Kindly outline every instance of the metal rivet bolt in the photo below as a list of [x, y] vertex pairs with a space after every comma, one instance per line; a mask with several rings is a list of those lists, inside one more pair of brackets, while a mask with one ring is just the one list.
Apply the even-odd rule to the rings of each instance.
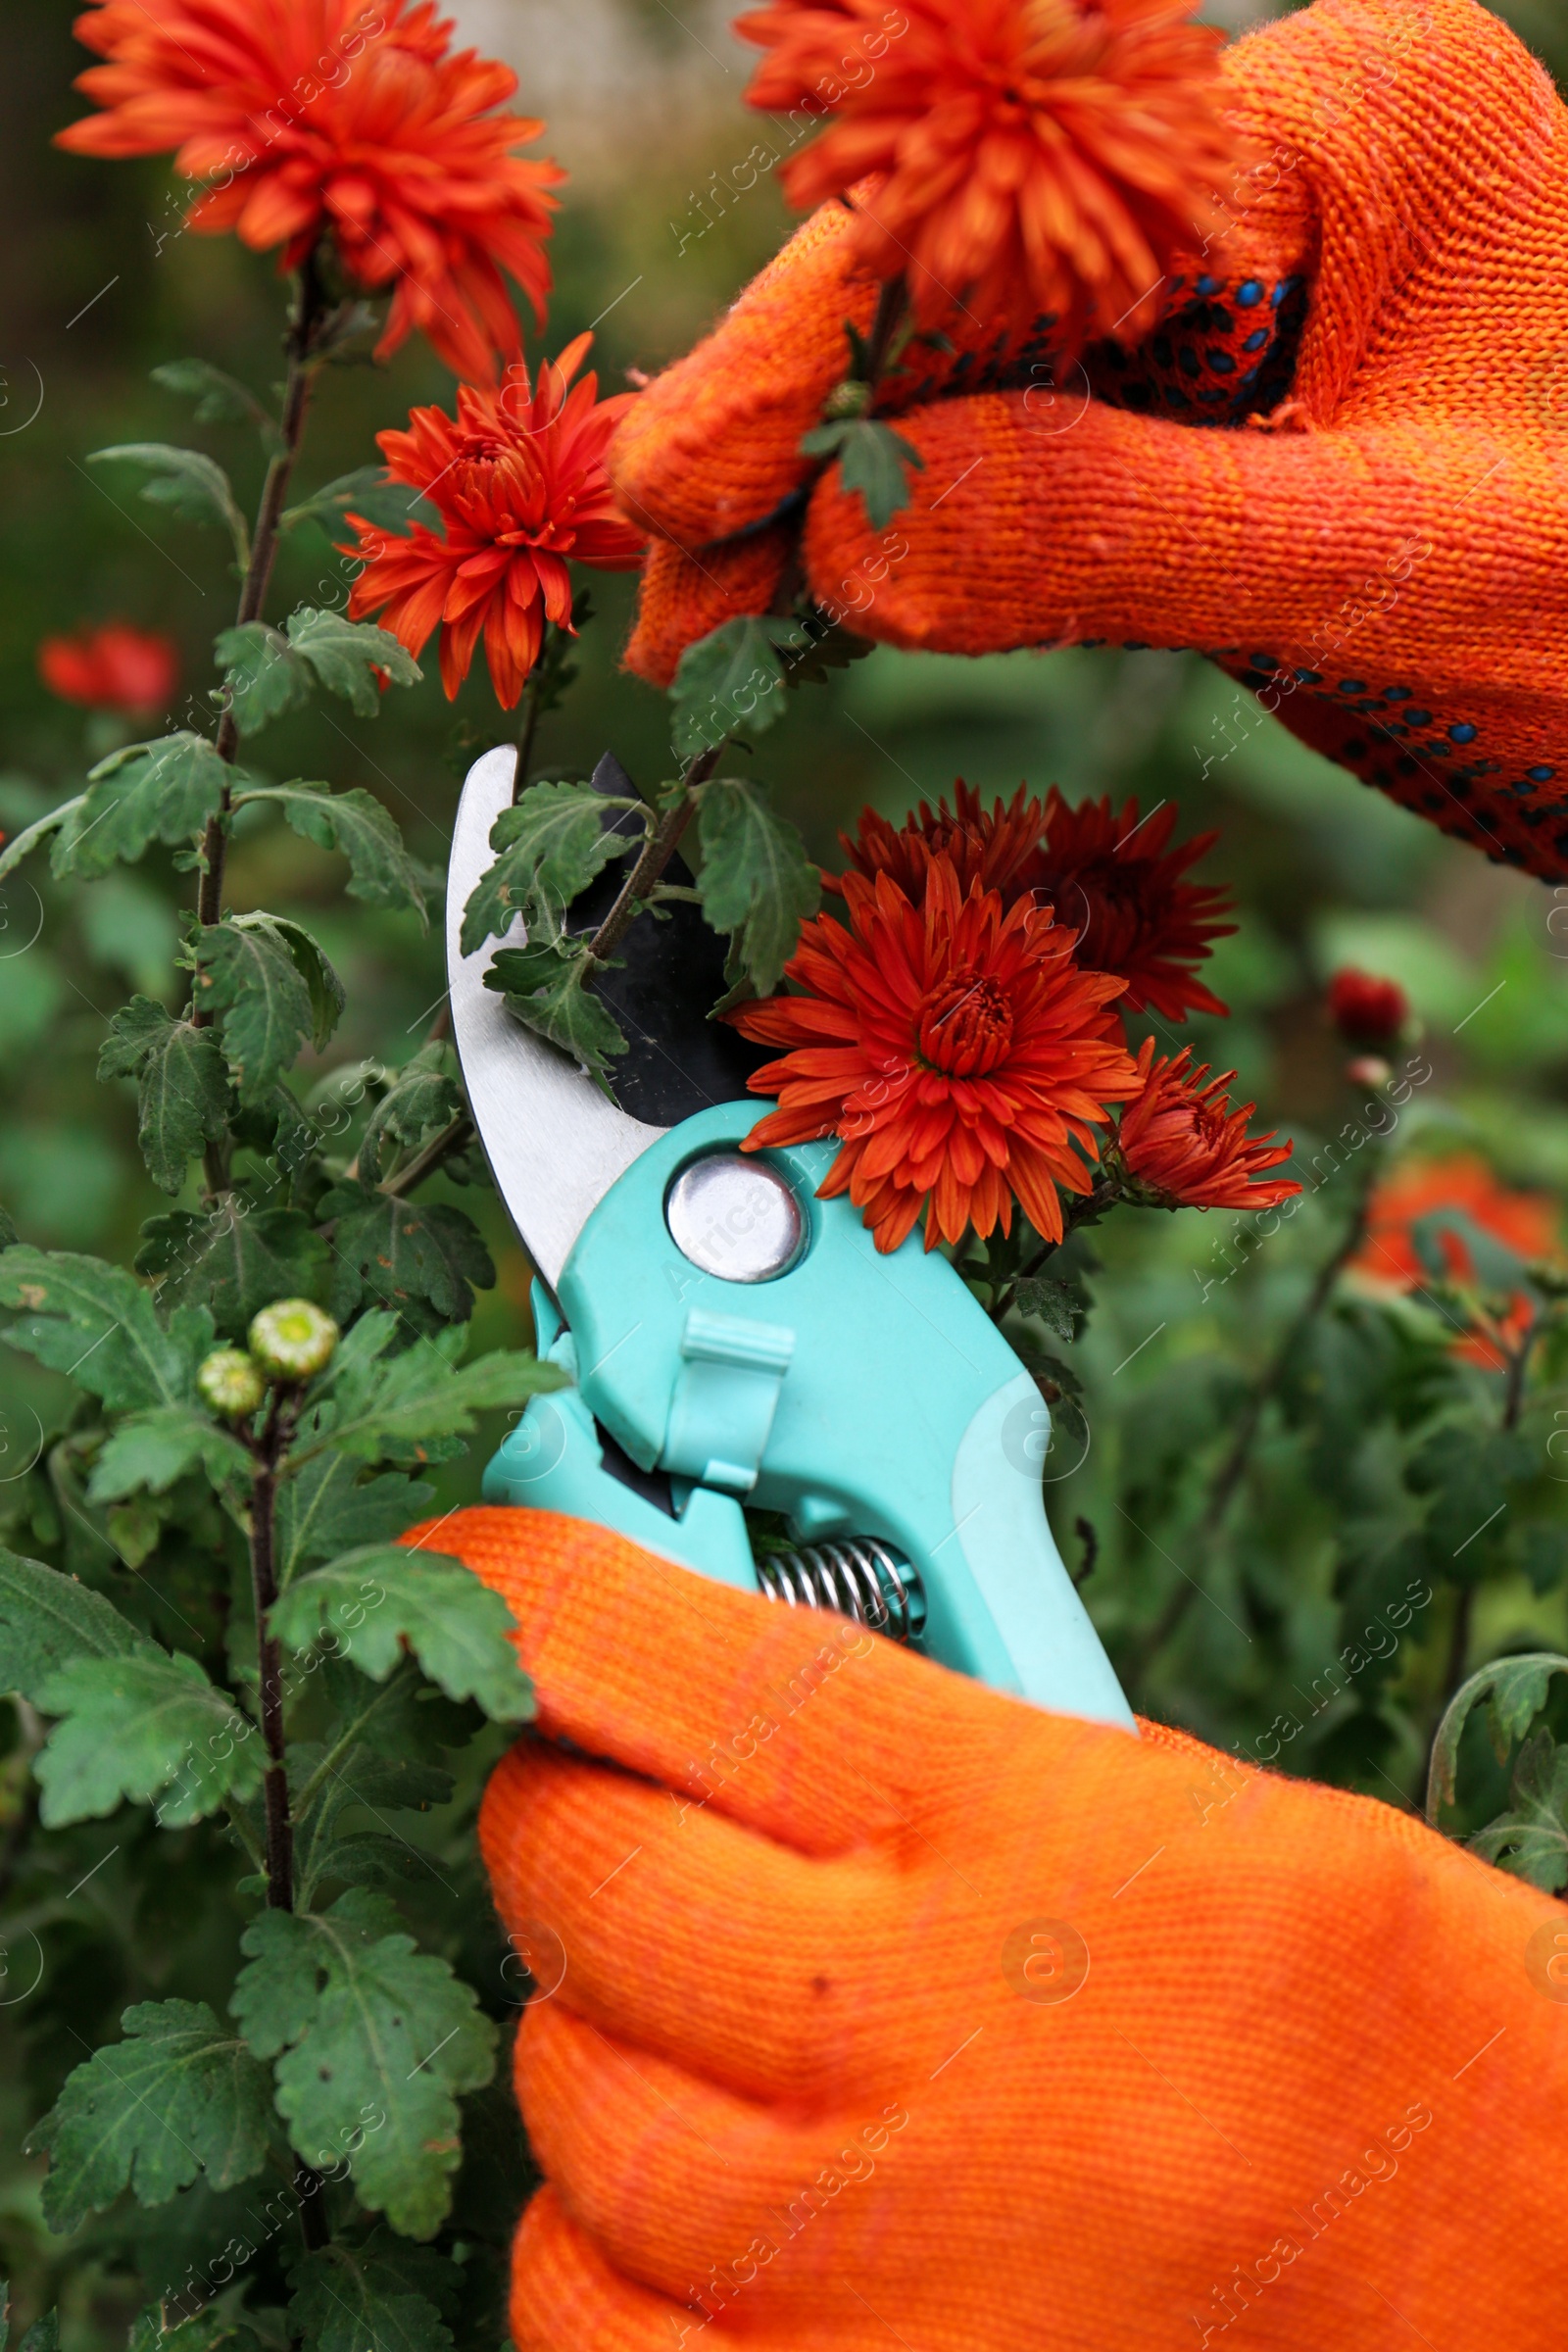
[[670, 1187], [665, 1203], [666, 1224], [677, 1248], [688, 1260], [705, 1272], [731, 1282], [756, 1283], [770, 1280], [788, 1270], [801, 1255], [807, 1242], [807, 1223], [800, 1203], [786, 1179], [765, 1163], [733, 1152], [710, 1155], [686, 1167]]

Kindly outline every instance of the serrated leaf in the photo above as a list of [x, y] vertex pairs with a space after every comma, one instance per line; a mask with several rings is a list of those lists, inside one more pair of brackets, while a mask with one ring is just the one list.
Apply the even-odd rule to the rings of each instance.
[[148, 1644], [128, 1655], [69, 1660], [44, 1681], [37, 1695], [41, 1710], [60, 1717], [34, 1765], [42, 1791], [40, 1817], [47, 1828], [109, 1814], [122, 1801], [147, 1802], [169, 1789], [157, 1811], [164, 1827], [182, 1828], [219, 1809], [227, 1797], [243, 1798], [259, 1787], [265, 1762], [261, 1736], [228, 1695], [212, 1684], [196, 1660], [184, 1653], [167, 1653]]
[[305, 2256], [287, 2275], [294, 2293], [288, 2313], [291, 2339], [303, 2342], [304, 2352], [447, 2352], [454, 2339], [442, 2319], [442, 2309], [454, 2301], [453, 2267], [446, 2259], [427, 2254], [379, 2229], [362, 2247], [338, 2243]]
[[924, 471], [924, 459], [909, 442], [881, 420], [863, 417], [830, 422], [805, 434], [800, 446], [803, 455], [839, 461], [841, 481], [846, 492], [860, 492], [868, 522], [876, 530], [885, 530], [895, 515], [906, 506], [909, 496], [907, 468]]
[[584, 955], [562, 955], [552, 946], [498, 950], [484, 975], [484, 985], [505, 995], [511, 1013], [531, 1030], [568, 1054], [581, 1067], [606, 1084], [610, 1059], [627, 1051], [627, 1040], [608, 1007], [586, 985], [588, 962]]
[[332, 480], [281, 515], [280, 526], [286, 532], [307, 521], [314, 521], [330, 534], [341, 530], [348, 513], [359, 514], [375, 527], [406, 534], [413, 523], [438, 524], [440, 512], [422, 495], [392, 479], [383, 466], [370, 464]]
[[442, 1069], [443, 1048], [437, 1046], [424, 1048], [396, 1075], [385, 1097], [372, 1112], [363, 1134], [358, 1154], [358, 1169], [363, 1184], [373, 1186], [381, 1181], [383, 1148], [388, 1144], [416, 1147], [426, 1134], [448, 1126], [464, 1105], [461, 1092]]
[[1075, 1331], [1075, 1301], [1069, 1286], [1053, 1278], [1029, 1278], [1019, 1284], [1013, 1303], [1023, 1316], [1041, 1319], [1061, 1340], [1071, 1344]]
[[1512, 1810], [1498, 1817], [1469, 1840], [1472, 1849], [1548, 1893], [1558, 1893], [1568, 1883], [1568, 1746], [1559, 1746], [1544, 1726], [1526, 1740], [1517, 1761], [1510, 1791]]
[[27, 2146], [49, 2152], [50, 2168], [41, 2192], [45, 2219], [56, 2231], [74, 2230], [91, 2212], [109, 2205], [128, 2184], [141, 2205], [160, 2205], [200, 2177], [220, 2191], [255, 2175], [266, 2160], [272, 2110], [267, 2070], [205, 2003], [173, 1999], [130, 2006], [121, 2018], [127, 2039], [100, 2049], [70, 2076], [55, 2106], [33, 2130]]
[[784, 714], [785, 654], [801, 659], [809, 650], [809, 634], [801, 624], [782, 615], [744, 615], [723, 623], [683, 652], [670, 692], [672, 744], [678, 758], [686, 761], [719, 745], [725, 737], [740, 730], [753, 737], [775, 724]]
[[417, 1951], [389, 1901], [364, 1888], [351, 1888], [323, 1914], [306, 1917], [272, 1910], [251, 1924], [241, 1942], [250, 1959], [236, 1983], [231, 2007], [257, 2055], [275, 2058], [276, 2096], [295, 2149], [309, 2163], [332, 2162], [357, 2133], [350, 2169], [359, 2200], [405, 2235], [429, 2237], [445, 2218], [461, 2151], [458, 2094], [480, 2087], [494, 2072], [496, 2028], [478, 2012], [474, 1993], [443, 1961]]
[[231, 772], [210, 742], [186, 729], [155, 742], [125, 747], [99, 762], [89, 773], [89, 787], [57, 831], [51, 856], [51, 868], [58, 878], [73, 872], [86, 879], [103, 875], [117, 862], [135, 862], [155, 840], [174, 846], [196, 840], [219, 808]]
[[72, 825], [86, 796], [80, 793], [63, 802], [0, 845], [0, 880], [2, 880], [51, 836]]
[[140, 1491], [161, 1494], [189, 1473], [201, 1469], [216, 1492], [238, 1502], [247, 1494], [252, 1478], [252, 1459], [239, 1440], [195, 1408], [172, 1404], [122, 1419], [104, 1445], [89, 1480], [88, 1498], [95, 1503], [117, 1501]]
[[[414, 1465], [431, 1459], [431, 1442], [471, 1432], [477, 1412], [521, 1405], [529, 1396], [567, 1385], [559, 1367], [519, 1352], [496, 1352], [460, 1365], [464, 1335], [459, 1327], [422, 1340], [389, 1360], [365, 1352], [371, 1347], [384, 1350], [399, 1328], [396, 1316], [373, 1312], [363, 1317], [340, 1348], [330, 1375], [309, 1393], [308, 1403], [323, 1400], [317, 1433], [303, 1432], [293, 1457], [299, 1464], [328, 1446], [368, 1463], [383, 1459]], [[350, 1354], [349, 1342], [364, 1333], [360, 1353]]]
[[21, 2341], [17, 2352], [60, 2352], [60, 2321], [57, 2307], [53, 2308], [30, 2326]]
[[161, 2302], [149, 2306], [133, 2321], [127, 2339], [127, 2352], [256, 2352], [260, 2340], [239, 2316], [215, 2302], [173, 2326], [168, 2325], [168, 2307]]
[[239, 624], [222, 631], [215, 641], [215, 658], [223, 675], [223, 685], [235, 723], [242, 736], [249, 736], [309, 699], [310, 679], [280, 631], [259, 621]]
[[292, 1064], [307, 1037], [321, 1047], [329, 1037], [344, 1001], [342, 987], [328, 961], [303, 927], [273, 915], [254, 914], [228, 918], [202, 931], [198, 940], [196, 988], [207, 1008], [223, 1013], [222, 1050], [243, 1102], [256, 1102]]
[[277, 454], [284, 445], [277, 422], [245, 385], [202, 358], [191, 358], [161, 365], [151, 369], [151, 380], [175, 394], [195, 400], [195, 421], [203, 423], [250, 423], [257, 428], [269, 457]]
[[635, 846], [634, 838], [606, 830], [606, 817], [612, 811], [624, 811], [629, 804], [600, 794], [588, 783], [543, 782], [530, 786], [514, 806], [502, 811], [491, 831], [490, 845], [499, 855], [472, 891], [465, 911], [461, 943], [465, 955], [474, 953], [488, 937], [504, 935], [519, 912], [530, 929], [545, 915], [555, 928], [560, 916], [611, 860]]
[[149, 1172], [160, 1189], [172, 1195], [181, 1190], [190, 1160], [225, 1129], [229, 1081], [214, 1032], [172, 1017], [157, 1001], [138, 995], [111, 1019], [109, 1039], [101, 1050], [97, 1072], [100, 1081], [127, 1075], [138, 1083], [138, 1139]]
[[275, 1521], [275, 1553], [278, 1585], [284, 1589], [307, 1561], [329, 1558], [356, 1545], [387, 1542], [416, 1522], [433, 1497], [433, 1488], [392, 1473], [365, 1479], [363, 1462], [328, 1449], [282, 1482], [278, 1492]]
[[457, 1559], [422, 1549], [374, 1544], [363, 1546], [294, 1580], [271, 1612], [270, 1626], [278, 1641], [303, 1650], [329, 1629], [337, 1638], [340, 1653], [373, 1681], [382, 1681], [399, 1665], [406, 1646], [416, 1656], [425, 1674], [454, 1699], [474, 1698], [495, 1721], [530, 1721], [534, 1711], [531, 1687], [518, 1666], [511, 1639], [514, 1623], [504, 1601]]
[[322, 687], [348, 702], [359, 715], [371, 718], [379, 713], [380, 694], [375, 672], [384, 672], [394, 685], [417, 684], [423, 673], [398, 638], [373, 624], [351, 622], [335, 612], [307, 608], [290, 614], [286, 624], [287, 639], [295, 655], [308, 663]]
[[[296, 1910], [315, 1909], [322, 1884], [380, 1885], [396, 1891], [411, 1881], [440, 1879], [428, 1855], [392, 1832], [385, 1815], [402, 1810], [426, 1811], [449, 1802], [455, 1786], [451, 1772], [407, 1752], [391, 1758], [361, 1742], [359, 1734], [373, 1723], [373, 1711], [357, 1702], [348, 1719], [340, 1719], [330, 1747], [299, 1743], [288, 1750], [288, 1770], [294, 1804]], [[429, 1692], [416, 1668], [408, 1662], [385, 1688], [393, 1697], [387, 1728], [402, 1724], [411, 1742], [430, 1744], [423, 1725], [407, 1731], [411, 1707], [409, 1688]], [[361, 1851], [345, 1854], [338, 1828], [345, 1813], [368, 1810], [387, 1835], [361, 1834]], [[453, 1743], [466, 1744], [473, 1730], [467, 1712], [430, 1694], [436, 1709], [460, 1725]], [[333, 1659], [333, 1674], [350, 1677], [370, 1702], [381, 1695], [376, 1687]], [[299, 1671], [316, 1671], [313, 1651], [294, 1653]], [[366, 1837], [373, 1838], [374, 1859], [363, 1849]], [[255, 1807], [258, 1842], [265, 1828]]]
[[241, 1197], [232, 1196], [206, 1212], [173, 1211], [145, 1222], [135, 1263], [137, 1272], [159, 1277], [158, 1298], [164, 1306], [195, 1301], [210, 1309], [217, 1333], [238, 1341], [259, 1308], [279, 1298], [301, 1297], [324, 1303], [331, 1277], [331, 1258], [326, 1242], [301, 1211], [283, 1208], [248, 1209]]
[[701, 788], [698, 817], [702, 863], [697, 882], [706, 918], [714, 929], [737, 936], [745, 968], [760, 996], [771, 993], [797, 944], [802, 922], [818, 910], [821, 890], [819, 870], [808, 857], [798, 828], [777, 812], [772, 787], [749, 779], [712, 779]]
[[112, 1411], [193, 1401], [195, 1370], [212, 1344], [212, 1318], [199, 1308], [183, 1308], [162, 1325], [150, 1293], [125, 1270], [95, 1258], [18, 1246], [0, 1256], [0, 1305], [23, 1310], [2, 1335], [7, 1345], [29, 1353], [99, 1396]]
[[302, 837], [344, 856], [351, 866], [348, 894], [374, 906], [416, 911], [424, 928], [429, 926], [421, 867], [409, 854], [396, 821], [375, 796], [358, 787], [336, 793], [327, 785], [294, 782], [285, 785], [259, 787], [237, 796], [236, 805], [267, 801], [278, 806], [291, 828]]
[[203, 453], [166, 444], [136, 443], [113, 446], [89, 454], [87, 464], [122, 462], [137, 465], [149, 474], [138, 495], [145, 501], [170, 508], [181, 520], [220, 526], [230, 533], [237, 564], [242, 571], [249, 563], [249, 533], [224, 470]]
[[1426, 1528], [1435, 1569], [1456, 1581], [1480, 1581], [1507, 1532], [1505, 1510], [1513, 1484], [1529, 1479], [1535, 1470], [1535, 1451], [1520, 1432], [1450, 1423], [1434, 1431], [1409, 1460], [1405, 1481], [1415, 1493], [1433, 1495]]
[[1537, 1652], [1520, 1654], [1493, 1661], [1463, 1683], [1446, 1707], [1434, 1740], [1428, 1780], [1427, 1819], [1436, 1825], [1442, 1807], [1454, 1801], [1458, 1747], [1465, 1724], [1477, 1704], [1487, 1705], [1491, 1738], [1499, 1761], [1504, 1761], [1513, 1741], [1522, 1738], [1545, 1703], [1552, 1675], [1559, 1672], [1568, 1674], [1568, 1655]]
[[89, 1657], [107, 1659], [127, 1656], [151, 1645], [103, 1596], [70, 1576], [0, 1546], [0, 1691], [17, 1693], [32, 1702], [48, 1680], [71, 1659]]
[[336, 1220], [333, 1238], [335, 1280], [331, 1308], [341, 1322], [360, 1304], [362, 1284], [377, 1301], [391, 1308], [426, 1300], [445, 1321], [464, 1322], [472, 1314], [474, 1289], [492, 1288], [496, 1270], [481, 1235], [464, 1211], [450, 1205], [391, 1198], [372, 1191], [343, 1187], [324, 1195], [318, 1213]]

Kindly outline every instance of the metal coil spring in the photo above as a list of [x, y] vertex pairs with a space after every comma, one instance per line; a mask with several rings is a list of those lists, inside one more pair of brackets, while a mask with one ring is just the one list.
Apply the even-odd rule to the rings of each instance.
[[925, 1595], [917, 1574], [877, 1539], [846, 1539], [762, 1556], [756, 1563], [758, 1583], [768, 1599], [793, 1607], [811, 1607], [834, 1611], [905, 1644], [919, 1636], [926, 1619]]

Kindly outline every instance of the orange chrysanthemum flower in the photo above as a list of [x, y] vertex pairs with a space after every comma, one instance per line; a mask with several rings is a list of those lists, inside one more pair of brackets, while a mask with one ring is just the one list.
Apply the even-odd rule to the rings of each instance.
[[937, 325], [959, 302], [989, 321], [1055, 314], [1072, 347], [1088, 328], [1132, 339], [1149, 328], [1140, 305], [1183, 247], [1232, 166], [1233, 146], [1221, 119], [1215, 65], [1222, 36], [1190, 21], [1195, 0], [906, 0], [893, 12], [879, 0], [775, 0], [737, 20], [736, 30], [769, 51], [747, 93], [752, 104], [772, 111], [828, 109], [832, 127], [783, 168], [790, 201], [805, 207], [844, 192], [867, 174], [882, 174], [880, 188], [859, 198], [861, 254], [882, 278], [907, 270], [912, 304], [923, 325]]
[[[1423, 1291], [1432, 1278], [1416, 1247], [1414, 1229], [1421, 1219], [1446, 1211], [1457, 1212], [1523, 1259], [1564, 1262], [1557, 1206], [1548, 1195], [1517, 1191], [1501, 1184], [1480, 1155], [1463, 1152], [1409, 1163], [1380, 1182], [1369, 1203], [1366, 1242], [1348, 1267], [1349, 1274], [1375, 1293], [1401, 1295]], [[1479, 1283], [1475, 1259], [1461, 1233], [1440, 1225], [1435, 1234], [1451, 1279], [1466, 1286]], [[1454, 1342], [1454, 1353], [1494, 1371], [1506, 1368], [1502, 1348], [1484, 1333], [1472, 1332]], [[1526, 1334], [1536, 1310], [1521, 1292], [1494, 1327], [1497, 1340], [1512, 1347]]]
[[1084, 1195], [1106, 1106], [1135, 1091], [1139, 1079], [1108, 1009], [1122, 983], [1074, 966], [1068, 934], [1026, 900], [1004, 909], [997, 893], [961, 888], [953, 861], [940, 854], [931, 860], [920, 906], [888, 876], [844, 878], [847, 923], [821, 916], [808, 923], [785, 976], [801, 991], [738, 1008], [727, 1017], [757, 1042], [790, 1049], [748, 1081], [754, 1092], [777, 1095], [780, 1106], [751, 1133], [747, 1150], [837, 1135], [844, 1144], [819, 1191], [824, 1198], [849, 1193], [883, 1252], [898, 1248], [925, 1210], [926, 1247], [1009, 1228], [1014, 1198], [1041, 1235], [1059, 1241], [1064, 1228], [1057, 1187]]
[[1275, 1145], [1272, 1135], [1251, 1139], [1246, 1132], [1255, 1103], [1232, 1111], [1224, 1092], [1236, 1073], [1232, 1070], [1209, 1080], [1207, 1064], [1192, 1068], [1190, 1047], [1173, 1057], [1152, 1058], [1152, 1045], [1146, 1043], [1139, 1056], [1140, 1090], [1121, 1116], [1116, 1140], [1122, 1161], [1149, 1204], [1174, 1208], [1180, 1206], [1260, 1209], [1273, 1206], [1302, 1190], [1294, 1180], [1264, 1178], [1261, 1172], [1291, 1157], [1292, 1144]]
[[453, 25], [422, 0], [108, 0], [76, 20], [76, 37], [109, 62], [86, 71], [76, 84], [104, 110], [61, 131], [58, 143], [78, 153], [116, 158], [173, 152], [178, 172], [206, 184], [186, 218], [199, 234], [234, 230], [254, 250], [283, 246], [282, 267], [293, 268], [330, 231], [346, 274], [362, 292], [394, 291], [378, 356], [389, 354], [416, 327], [456, 373], [480, 381], [495, 375], [494, 355], [520, 356], [520, 336], [503, 271], [518, 282], [540, 319], [552, 282], [543, 248], [563, 172], [553, 162], [522, 160], [515, 151], [541, 135], [542, 122], [493, 111], [516, 91], [515, 75], [470, 51], [448, 54]]
[[112, 710], [127, 717], [143, 717], [167, 708], [177, 690], [180, 671], [179, 650], [169, 636], [142, 631], [123, 621], [111, 621], [73, 636], [51, 636], [40, 643], [37, 654], [39, 674], [50, 691], [62, 699], [91, 709]]
[[1183, 879], [1219, 837], [1213, 831], [1169, 850], [1180, 810], [1170, 803], [1140, 821], [1136, 799], [1113, 814], [1109, 800], [1070, 805], [1054, 786], [1046, 804], [1025, 799], [1023, 786], [1005, 807], [999, 799], [988, 812], [977, 794], [959, 779], [953, 808], [923, 804], [900, 829], [868, 809], [854, 840], [840, 836], [857, 869], [870, 877], [883, 871], [918, 900], [931, 858], [937, 852], [951, 858], [963, 888], [975, 879], [1000, 892], [1005, 904], [1025, 894], [1054, 906], [1058, 919], [1078, 930], [1075, 958], [1088, 968], [1114, 973], [1126, 982], [1123, 1011], [1152, 1010], [1170, 1020], [1183, 1020], [1195, 1009], [1222, 1016], [1228, 1008], [1193, 975], [1215, 940], [1236, 928], [1221, 919], [1231, 904], [1224, 890]]
[[356, 620], [380, 612], [382, 623], [416, 656], [441, 624], [440, 673], [449, 699], [466, 677], [482, 631], [492, 681], [503, 709], [514, 709], [541, 649], [545, 622], [571, 630], [572, 593], [567, 560], [603, 569], [635, 568], [645, 543], [614, 508], [605, 469], [605, 453], [633, 393], [598, 400], [594, 373], [567, 390], [592, 342], [585, 333], [543, 368], [537, 389], [517, 362], [500, 393], [460, 386], [456, 421], [436, 407], [411, 411], [410, 428], [376, 436], [392, 478], [426, 496], [442, 515], [444, 535], [416, 523], [408, 536], [390, 534], [350, 513], [360, 543], [340, 552], [359, 556], [367, 565], [352, 591], [348, 612]]

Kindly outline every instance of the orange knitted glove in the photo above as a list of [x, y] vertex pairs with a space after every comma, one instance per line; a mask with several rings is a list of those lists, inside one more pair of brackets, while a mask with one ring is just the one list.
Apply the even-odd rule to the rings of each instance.
[[[1048, 320], [1020, 350], [969, 328], [971, 348], [926, 362], [914, 344], [882, 402], [925, 463], [889, 531], [876, 531], [831, 468], [810, 497], [803, 549], [812, 594], [862, 635], [972, 655], [1043, 643], [1110, 641], [1204, 649], [1309, 743], [1486, 852], [1552, 879], [1568, 877], [1568, 122], [1544, 69], [1477, 0], [1319, 0], [1237, 43], [1224, 57], [1237, 129], [1263, 160], [1239, 173], [1231, 224], [1150, 297], [1152, 331], [1131, 355], [1102, 342], [1069, 369], [1051, 359]], [[612, 464], [626, 511], [659, 534], [628, 663], [662, 685], [689, 640], [738, 612], [767, 609], [792, 536], [785, 527], [741, 540], [808, 478], [798, 444], [846, 368], [845, 319], [865, 327], [876, 290], [848, 264], [848, 214], [830, 206], [808, 222], [708, 340], [654, 384], [623, 424]]]
[[1274, 1777], [1152, 1726], [1143, 1738], [1033, 1711], [833, 1618], [788, 1612], [643, 1554], [610, 1533], [545, 1514], [491, 1507], [441, 1522], [439, 1538], [508, 1599], [548, 1738], [516, 1745], [491, 1779], [479, 1830], [503, 1923], [541, 1984], [517, 2038], [515, 2081], [546, 2180], [516, 2237], [511, 2321], [521, 2352], [676, 2352], [707, 2337], [762, 2351], [1146, 2352], [1219, 2344], [1230, 2323], [1256, 2352], [1528, 2352], [1561, 2341], [1568, 2273], [1561, 2118], [1568, 2091], [1567, 1910], [1374, 1801]]

